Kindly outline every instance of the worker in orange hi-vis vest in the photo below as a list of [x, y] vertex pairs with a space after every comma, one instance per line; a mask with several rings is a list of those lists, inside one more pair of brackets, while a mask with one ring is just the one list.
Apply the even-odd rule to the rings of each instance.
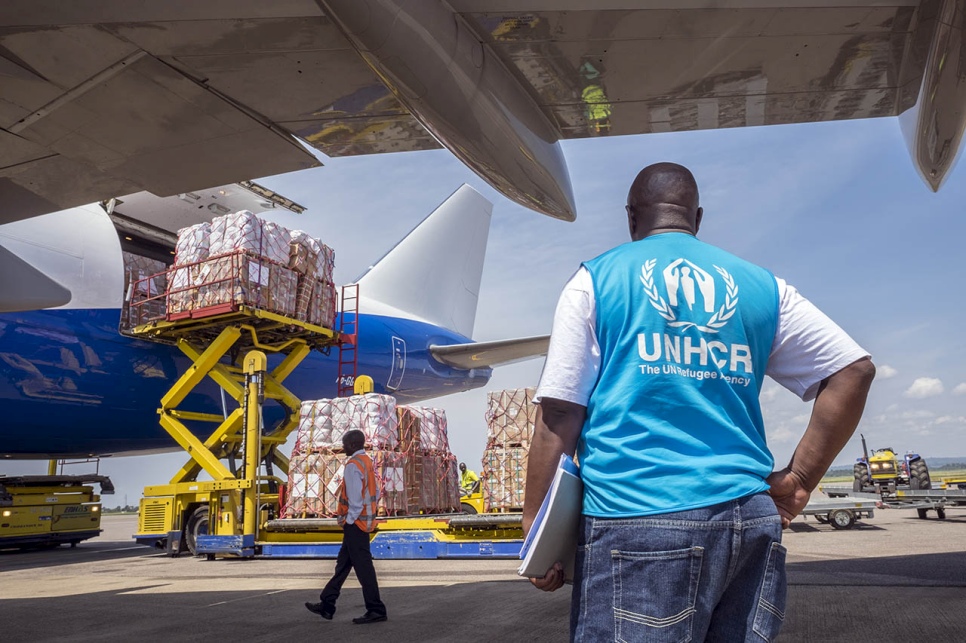
[[372, 460], [364, 451], [365, 437], [360, 430], [350, 430], [342, 438], [344, 451], [348, 457], [345, 464], [343, 480], [338, 489], [339, 502], [337, 513], [338, 522], [343, 527], [343, 541], [338, 555], [334, 574], [321, 593], [319, 603], [305, 603], [307, 609], [327, 620], [333, 619], [342, 586], [351, 570], [355, 569], [356, 575], [362, 587], [367, 612], [363, 616], [353, 619], [354, 624], [366, 624], [388, 620], [386, 608], [380, 598], [376, 575], [371, 554], [369, 535], [374, 526], [377, 508], [378, 493]]

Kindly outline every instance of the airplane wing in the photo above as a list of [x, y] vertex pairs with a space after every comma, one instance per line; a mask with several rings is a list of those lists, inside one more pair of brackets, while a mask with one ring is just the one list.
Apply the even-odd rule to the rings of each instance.
[[572, 221], [577, 210], [560, 141], [566, 139], [903, 115], [903, 125], [915, 165], [936, 190], [956, 160], [966, 122], [966, 67], [956, 63], [965, 49], [966, 0], [723, 0], [327, 0], [229, 1], [5, 0], [0, 13], [0, 223], [139, 191], [167, 196], [320, 164], [295, 138], [331, 157], [428, 149], [443, 145], [509, 198], [551, 216]]
[[439, 361], [454, 368], [466, 369], [501, 366], [537, 357], [546, 355], [549, 347], [550, 335], [525, 338], [439, 346], [431, 346], [430, 351], [433, 357]]

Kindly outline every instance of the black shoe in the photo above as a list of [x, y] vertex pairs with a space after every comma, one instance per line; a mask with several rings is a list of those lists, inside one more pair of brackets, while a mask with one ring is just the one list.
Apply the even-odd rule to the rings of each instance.
[[355, 624], [365, 624], [386, 621], [388, 615], [371, 612], [366, 612], [362, 617], [354, 618], [352, 622]]
[[322, 603], [312, 603], [306, 602], [305, 607], [311, 612], [320, 615], [324, 619], [328, 620], [332, 620], [334, 615], [332, 612], [324, 611], [322, 607]]

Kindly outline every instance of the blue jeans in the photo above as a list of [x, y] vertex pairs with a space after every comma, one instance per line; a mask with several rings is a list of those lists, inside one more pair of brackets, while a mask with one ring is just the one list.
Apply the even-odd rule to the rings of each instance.
[[575, 641], [679, 642], [694, 641], [772, 641], [778, 634], [783, 621], [786, 598], [785, 548], [781, 544], [781, 524], [775, 505], [765, 492], [740, 499], [695, 510], [629, 519], [582, 518], [577, 554], [571, 616], [571, 638]]

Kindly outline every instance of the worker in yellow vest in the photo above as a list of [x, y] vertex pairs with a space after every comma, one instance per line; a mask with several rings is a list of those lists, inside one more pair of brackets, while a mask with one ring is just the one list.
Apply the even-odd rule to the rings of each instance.
[[479, 476], [473, 471], [467, 468], [466, 464], [462, 462], [459, 464], [460, 478], [461, 496], [471, 495], [475, 493], [479, 490], [480, 482]]
[[361, 431], [349, 430], [342, 438], [344, 451], [347, 456], [343, 477], [338, 490], [337, 520], [343, 530], [343, 540], [338, 556], [334, 574], [321, 593], [319, 603], [305, 603], [307, 609], [327, 620], [333, 618], [342, 586], [351, 570], [355, 569], [356, 575], [362, 587], [366, 610], [365, 615], [353, 619], [354, 624], [366, 624], [388, 620], [386, 608], [380, 598], [376, 575], [371, 554], [369, 535], [375, 524], [378, 495], [372, 460], [364, 451], [365, 437]]

